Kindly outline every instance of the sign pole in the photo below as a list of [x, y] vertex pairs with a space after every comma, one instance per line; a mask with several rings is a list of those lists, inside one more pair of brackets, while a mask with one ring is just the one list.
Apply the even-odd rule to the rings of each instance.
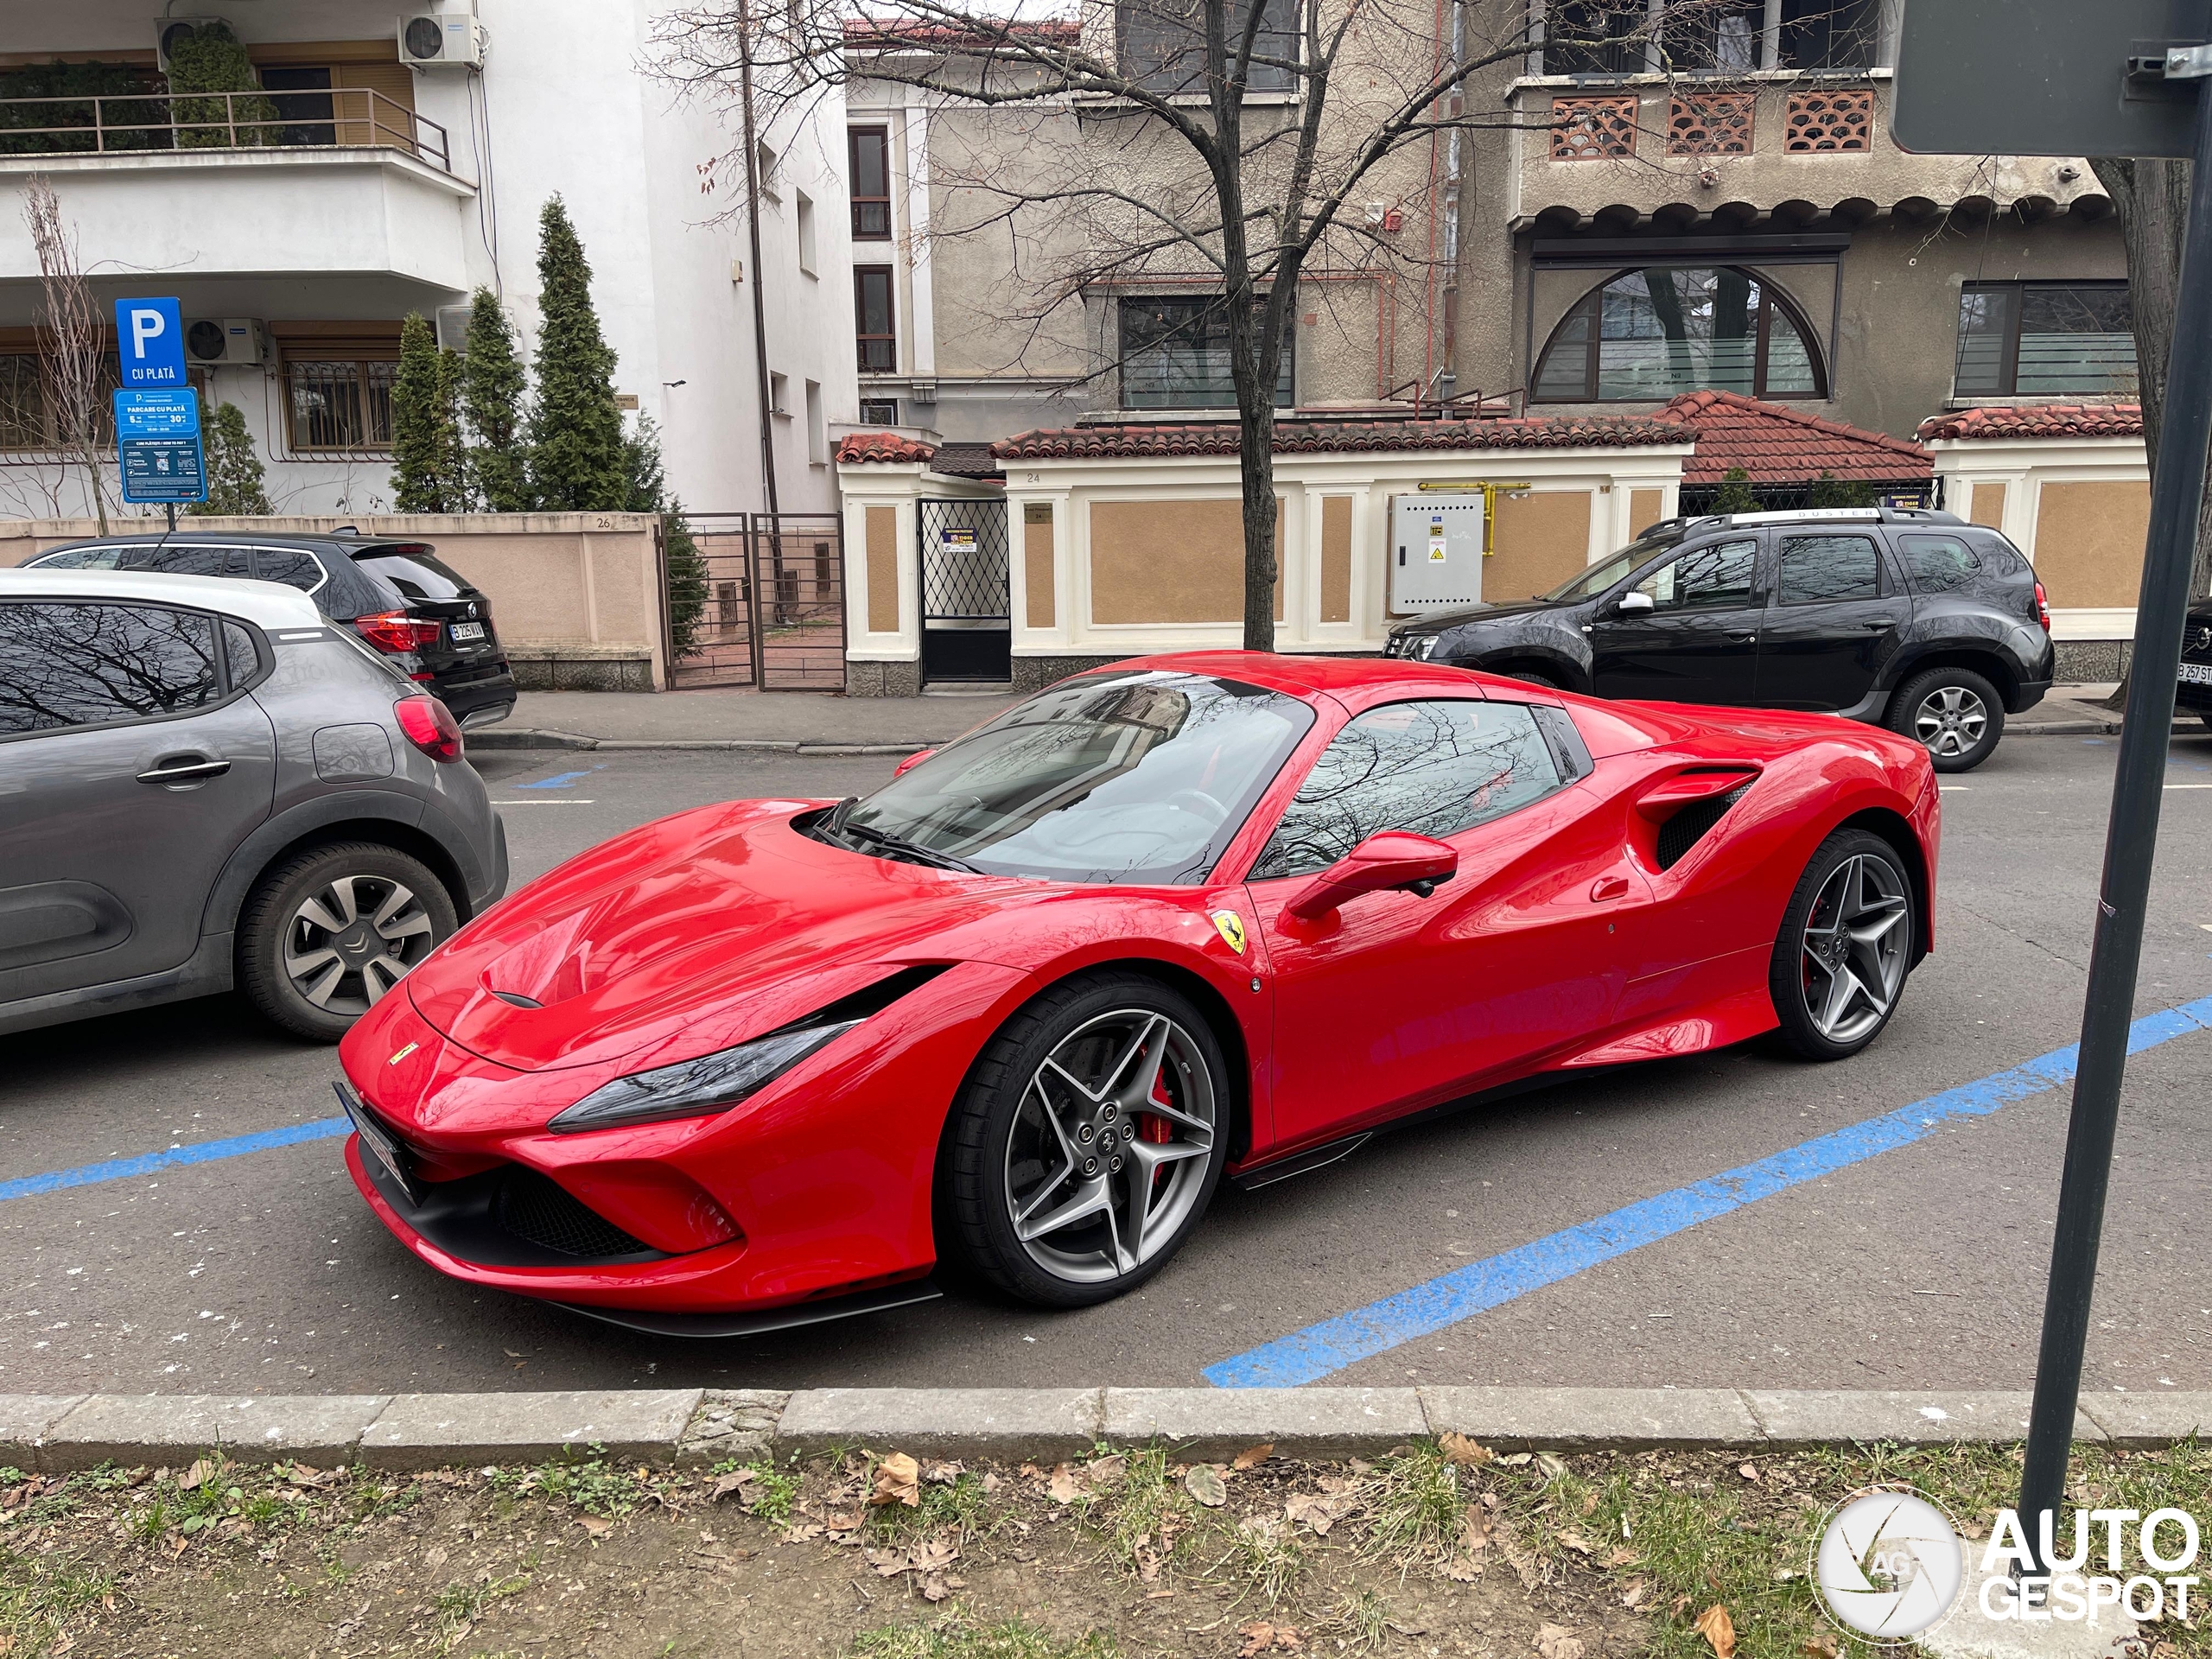
[[2199, 79], [2212, 73], [2212, 53], [2202, 48], [2170, 53], [2166, 76], [2199, 80], [2194, 124], [2194, 164], [2127, 696], [2112, 805], [2018, 1510], [2040, 1576], [2050, 1571], [2041, 1539], [2055, 1535], [2074, 1427], [2149, 893], [2191, 571], [2212, 429], [2212, 100]]
[[168, 534], [174, 534], [176, 529], [177, 518], [176, 504], [173, 501], [165, 503], [168, 531]]

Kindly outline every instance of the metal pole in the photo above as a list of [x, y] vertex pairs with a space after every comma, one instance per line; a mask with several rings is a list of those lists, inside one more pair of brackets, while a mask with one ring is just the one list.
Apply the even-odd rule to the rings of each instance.
[[767, 512], [772, 516], [779, 512], [775, 464], [773, 419], [766, 333], [764, 281], [760, 223], [760, 183], [751, 55], [749, 0], [740, 0], [738, 14], [742, 118], [752, 296], [764, 490]]
[[174, 534], [177, 526], [177, 512], [176, 505], [173, 500], [165, 504], [166, 508], [168, 533]]
[[2152, 868], [2196, 537], [2212, 432], [2212, 98], [2200, 86], [2194, 135], [2194, 165], [2126, 710], [2109, 821], [2099, 912], [2088, 975], [2072, 1113], [2065, 1155], [2018, 1513], [2042, 1571], [2040, 1517], [2049, 1513], [2056, 1532], [2078, 1397]]

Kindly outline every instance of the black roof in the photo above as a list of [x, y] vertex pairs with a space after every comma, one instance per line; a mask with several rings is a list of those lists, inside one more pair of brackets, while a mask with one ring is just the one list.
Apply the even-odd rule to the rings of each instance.
[[391, 548], [427, 549], [430, 544], [419, 538], [384, 535], [366, 536], [345, 531], [315, 533], [178, 530], [174, 532], [123, 533], [81, 537], [41, 550], [44, 554], [84, 546], [216, 544], [289, 547], [343, 551], [356, 558], [374, 550]]

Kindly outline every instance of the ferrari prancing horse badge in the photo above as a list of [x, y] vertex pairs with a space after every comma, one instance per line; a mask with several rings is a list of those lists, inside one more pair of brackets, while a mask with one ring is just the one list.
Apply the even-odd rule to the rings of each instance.
[[1245, 950], [1246, 937], [1244, 925], [1239, 915], [1232, 910], [1221, 910], [1211, 912], [1211, 918], [1223, 940], [1235, 952], [1241, 956]]

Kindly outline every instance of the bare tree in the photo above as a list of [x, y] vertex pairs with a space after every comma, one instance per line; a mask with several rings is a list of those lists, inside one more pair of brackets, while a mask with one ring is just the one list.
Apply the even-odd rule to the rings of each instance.
[[75, 238], [63, 219], [56, 194], [48, 179], [35, 175], [25, 187], [24, 213], [41, 269], [43, 310], [40, 358], [41, 382], [53, 442], [83, 467], [102, 535], [109, 531], [99, 452], [104, 345], [96, 303], [78, 262]]
[[[1224, 342], [1236, 413], [1244, 555], [1244, 644], [1273, 649], [1277, 516], [1273, 456], [1277, 389], [1291, 325], [1303, 306], [1329, 303], [1300, 289], [1301, 276], [1417, 263], [1389, 237], [1404, 205], [1434, 196], [1436, 146], [1470, 129], [1548, 124], [1470, 97], [1497, 95], [1532, 46], [1529, 6], [1390, 0], [1071, 0], [1058, 16], [993, 0], [871, 0], [860, 10], [823, 0], [746, 7], [709, 0], [664, 16], [657, 28], [659, 68], [683, 86], [721, 92], [744, 79], [771, 111], [798, 109], [827, 87], [861, 79], [910, 88], [913, 104], [974, 118], [963, 188], [983, 205], [958, 227], [963, 236], [1005, 236], [1033, 302], [1018, 321], [1039, 332], [1060, 329], [1087, 293], [1180, 283], [1205, 295], [1208, 334]], [[1726, 10], [1720, 0], [1673, 0], [1662, 12], [1633, 0], [1554, 9], [1554, 45], [1561, 28], [1593, 29], [1591, 49], [1636, 56], [1649, 30]], [[1126, 366], [1111, 347], [1096, 354], [1116, 370]]]

